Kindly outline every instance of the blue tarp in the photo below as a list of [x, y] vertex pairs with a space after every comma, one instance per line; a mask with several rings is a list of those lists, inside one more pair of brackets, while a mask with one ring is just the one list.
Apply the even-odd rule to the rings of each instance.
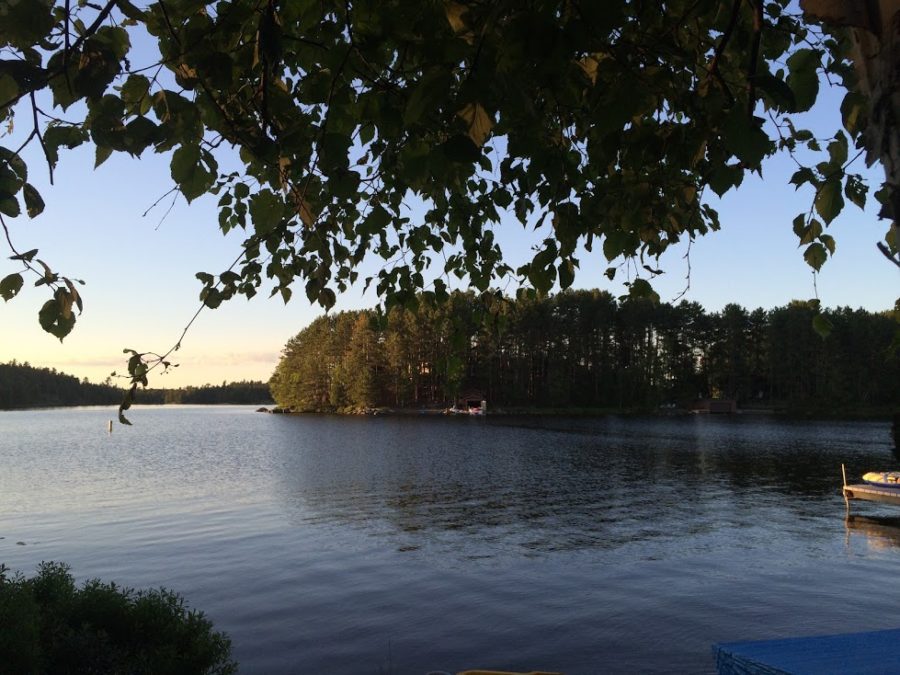
[[900, 673], [900, 628], [882, 631], [784, 639], [723, 643], [712, 647], [719, 675], [894, 675]]

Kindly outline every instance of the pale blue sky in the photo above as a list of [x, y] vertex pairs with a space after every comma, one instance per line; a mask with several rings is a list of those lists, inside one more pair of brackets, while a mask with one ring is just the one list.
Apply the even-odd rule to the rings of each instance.
[[[36, 313], [48, 294], [27, 284], [18, 298], [0, 306], [0, 362], [15, 358], [98, 381], [124, 366], [122, 348], [162, 352], [174, 343], [199, 304], [196, 272], [221, 273], [239, 252], [242, 232], [223, 237], [218, 230], [215, 198], [205, 198], [188, 205], [180, 197], [168, 217], [160, 224], [168, 199], [144, 218], [142, 213], [171, 187], [167, 157], [148, 153], [140, 160], [114, 156], [94, 172], [92, 148], [63, 151], [54, 188], [47, 185], [46, 165], [30, 153], [31, 180], [40, 188], [48, 207], [38, 219], [6, 219], [18, 250], [40, 249], [39, 256], [61, 274], [84, 279], [85, 312], [63, 344], [40, 328]], [[764, 165], [765, 179], [748, 178], [740, 189], [718, 204], [723, 230], [697, 240], [692, 247], [690, 288], [685, 297], [714, 312], [731, 301], [749, 308], [770, 308], [814, 296], [813, 277], [790, 226], [794, 215], [808, 209], [813, 195], [808, 189], [797, 192], [787, 182], [796, 167], [786, 158], [777, 158]], [[166, 377], [151, 379], [151, 386], [178, 386], [241, 379], [268, 379], [285, 341], [323, 312], [307, 302], [300, 283], [287, 307], [278, 297], [269, 299], [266, 291], [249, 302], [240, 297], [200, 315], [175, 358], [181, 366]], [[852, 306], [877, 311], [891, 309], [900, 289], [900, 274], [875, 248], [888, 226], [877, 218], [873, 197], [864, 213], [850, 204], [828, 230], [837, 240], [837, 255], [827, 262], [817, 280], [819, 296], [825, 306]], [[547, 234], [526, 232], [515, 222], [498, 225], [495, 235], [514, 266], [530, 258], [529, 247]], [[666, 274], [653, 282], [663, 300], [672, 300], [684, 289], [688, 270], [683, 246], [662, 258]], [[607, 289], [616, 294], [625, 292], [619, 280], [611, 284], [603, 274], [607, 266], [597, 246], [593, 255], [582, 260], [575, 287]], [[820, 131], [836, 130], [839, 95], [827, 93], [810, 118]], [[373, 306], [375, 295], [362, 296], [361, 285], [338, 299], [336, 310]], [[18, 269], [5, 255], [0, 261], [0, 277]], [[883, 176], [880, 166], [868, 173], [879, 183]]]

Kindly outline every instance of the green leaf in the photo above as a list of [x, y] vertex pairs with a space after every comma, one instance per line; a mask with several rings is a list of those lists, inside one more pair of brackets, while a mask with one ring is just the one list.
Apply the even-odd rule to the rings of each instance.
[[374, 137], [375, 131], [374, 125], [370, 124], [365, 124], [360, 127], [359, 133], [359, 137], [360, 143], [364, 146], [368, 144]]
[[73, 299], [75, 304], [78, 309], [79, 313], [83, 313], [83, 300], [80, 294], [74, 284], [69, 278], [63, 277], [63, 280], [68, 288], [70, 301]]
[[134, 377], [138, 368], [142, 365], [142, 358], [143, 354], [140, 354], [134, 351], [129, 359], [127, 364], [129, 375], [132, 377]]
[[110, 146], [96, 145], [95, 164], [95, 169], [101, 165], [111, 156], [113, 150]]
[[784, 111], [791, 112], [797, 108], [796, 98], [792, 89], [783, 81], [770, 73], [764, 73], [754, 76], [752, 80], [756, 87], [763, 91], [777, 108]]
[[866, 98], [861, 94], [857, 92], [848, 92], [844, 98], [841, 105], [841, 114], [844, 127], [853, 139], [866, 128], [868, 121], [868, 106]]
[[23, 187], [23, 192], [27, 213], [30, 218], [34, 218], [43, 212], [45, 205], [40, 193], [31, 184], [27, 183]]
[[602, 247], [604, 255], [608, 261], [611, 261], [624, 253], [626, 248], [627, 234], [615, 229], [614, 231], [608, 232], [604, 238]]
[[481, 151], [475, 144], [468, 135], [456, 134], [441, 145], [441, 147], [447, 159], [451, 162], [470, 164], [478, 161], [481, 155]]
[[373, 236], [385, 230], [392, 223], [392, 215], [382, 206], [376, 203], [370, 211], [363, 222], [359, 225], [358, 230], [359, 235], [364, 236]]
[[796, 104], [796, 112], [803, 112], [809, 110], [815, 102], [818, 94], [819, 84], [818, 68], [821, 64], [821, 57], [819, 51], [812, 49], [799, 49], [787, 59], [787, 65], [790, 72], [787, 79], [787, 83], [794, 93]]
[[0, 280], [0, 297], [2, 297], [4, 301], [8, 301], [17, 295], [23, 286], [24, 280], [20, 273], [13, 273]]
[[149, 110], [150, 101], [149, 96], [150, 82], [148, 78], [142, 75], [136, 74], [130, 75], [121, 89], [121, 97], [123, 102], [129, 105], [131, 110], [142, 114]]
[[4, 160], [12, 171], [19, 183], [24, 183], [27, 179], [28, 172], [26, 163], [19, 154], [14, 152], [7, 148], [0, 146], [0, 160]]
[[789, 182], [798, 188], [805, 183], [813, 183], [816, 179], [815, 173], [809, 167], [802, 167], [793, 174]]
[[822, 314], [816, 314], [813, 319], [812, 324], [815, 331], [821, 338], [825, 339], [832, 333], [833, 325], [829, 319]]
[[64, 305], [60, 303], [57, 297], [52, 298], [44, 304], [39, 312], [39, 322], [42, 328], [47, 332], [55, 336], [61, 341], [70, 333], [76, 322], [75, 314], [70, 311], [67, 312]]
[[284, 202], [270, 190], [264, 189], [254, 194], [250, 199], [249, 209], [255, 230], [259, 235], [264, 235], [272, 231], [281, 223], [284, 213]]
[[85, 132], [79, 127], [67, 125], [56, 125], [48, 127], [44, 134], [44, 140], [50, 162], [54, 167], [58, 161], [58, 149], [63, 146], [71, 149], [80, 145], [85, 141]]
[[138, 156], [157, 139], [159, 127], [146, 117], [137, 117], [126, 125], [121, 140], [123, 149], [133, 156]]
[[215, 180], [215, 176], [213, 172], [206, 169], [201, 162], [201, 157], [208, 162], [207, 153], [201, 153], [200, 146], [193, 144], [181, 145], [174, 153], [170, 165], [171, 175], [182, 193], [189, 202], [206, 193], [212, 186]]
[[827, 258], [826, 248], [820, 243], [814, 243], [808, 246], [804, 254], [804, 258], [809, 265], [817, 271], [819, 271]]
[[[241, 280], [241, 276], [237, 273], [230, 270], [226, 270], [226, 271], [220, 274], [219, 277], [222, 283], [226, 285], [233, 285]], [[210, 279], [209, 283], [212, 283], [212, 275], [207, 275]]]
[[561, 289], [565, 290], [571, 286], [574, 280], [574, 263], [570, 260], [564, 260], [558, 264], [558, 276]]
[[647, 280], [638, 278], [629, 284], [629, 290], [628, 297], [631, 299], [648, 299], [655, 303], [660, 302], [660, 296], [655, 291]]
[[800, 238], [800, 245], [810, 244], [817, 240], [821, 236], [823, 231], [822, 225], [817, 219], [811, 219], [808, 225], [797, 234]]
[[866, 184], [862, 182], [858, 176], [849, 173], [846, 177], [844, 192], [845, 196], [855, 205], [861, 209], [865, 209], [868, 188]]
[[32, 249], [23, 253], [14, 255], [9, 258], [11, 260], [26, 262], [31, 262], [34, 258], [38, 252], [38, 249]]
[[764, 157], [773, 151], [774, 145], [759, 123], [756, 118], [750, 119], [744, 109], [739, 106], [735, 106], [726, 118], [723, 126], [724, 140], [725, 147], [746, 166], [750, 168], [757, 168]]
[[121, 424], [131, 426], [131, 422], [124, 416], [124, 411], [130, 409], [133, 401], [137, 385], [137, 383], [133, 383], [131, 387], [127, 390], [119, 407], [118, 412], [118, 419]]
[[135, 21], [142, 21], [146, 19], [145, 13], [127, 0], [117, 0], [116, 5], [126, 17]]
[[331, 309], [336, 304], [336, 296], [333, 290], [329, 288], [323, 288], [318, 295], [318, 303], [327, 310]]
[[719, 164], [713, 168], [712, 172], [707, 179], [707, 183], [716, 194], [721, 197], [732, 188], [740, 185], [743, 178], [743, 171], [739, 166]]
[[54, 23], [52, 12], [55, 3], [44, 0], [33, 0], [29, 2], [22, 1], [16, 2], [3, 2], [2, 9], [2, 17], [3, 29], [0, 33], [0, 47], [9, 44], [18, 49], [25, 49], [41, 43], [53, 27]]
[[329, 173], [339, 169], [347, 169], [349, 165], [348, 154], [352, 139], [346, 134], [330, 132], [325, 133], [319, 145], [318, 167], [325, 173]]
[[4, 120], [12, 108], [5, 108], [4, 104], [16, 98], [19, 93], [19, 88], [15, 79], [6, 73], [0, 75], [0, 120]]
[[172, 179], [179, 185], [190, 180], [196, 168], [200, 161], [200, 146], [193, 144], [185, 144], [178, 148], [173, 154], [170, 164], [170, 171]]
[[847, 140], [843, 133], [839, 131], [836, 135], [834, 140], [829, 143], [828, 148], [830, 159], [829, 163], [834, 171], [839, 170], [847, 160], [848, 156], [848, 149]]
[[900, 250], [900, 227], [898, 227], [896, 223], [892, 223], [885, 235], [884, 240], [888, 247], [889, 251], [895, 254]]
[[826, 224], [830, 224], [843, 208], [844, 204], [844, 200], [841, 191], [841, 184], [839, 179], [835, 178], [827, 181], [819, 191], [815, 199], [815, 208]]
[[357, 198], [359, 186], [360, 186], [361, 178], [357, 172], [350, 170], [342, 170], [336, 172], [332, 177], [329, 183], [335, 196], [339, 198], [348, 199]]
[[17, 200], [14, 196], [7, 196], [5, 197], [0, 197], [0, 213], [10, 217], [17, 217], [20, 213], [20, 206]]
[[216, 288], [210, 287], [205, 287], [200, 294], [200, 298], [204, 305], [212, 309], [218, 308], [223, 300], [222, 294]]

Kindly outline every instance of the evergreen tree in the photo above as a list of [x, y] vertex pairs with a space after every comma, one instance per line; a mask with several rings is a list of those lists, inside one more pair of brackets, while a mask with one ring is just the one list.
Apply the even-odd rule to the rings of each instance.
[[348, 348], [342, 363], [346, 386], [346, 396], [350, 405], [360, 408], [369, 408], [378, 405], [380, 401], [380, 387], [379, 376], [382, 370], [381, 348], [378, 336], [371, 326], [372, 318], [368, 313], [361, 312], [354, 324]]

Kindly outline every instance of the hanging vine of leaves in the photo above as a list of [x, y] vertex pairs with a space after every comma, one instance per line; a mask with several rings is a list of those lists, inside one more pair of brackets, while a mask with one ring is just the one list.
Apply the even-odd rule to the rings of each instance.
[[[674, 0], [663, 2], [328, 0], [159, 0], [140, 7], [127, 0], [94, 3], [45, 0], [0, 0], [0, 124], [28, 114], [34, 128], [24, 143], [38, 142], [51, 172], [62, 149], [93, 143], [97, 166], [114, 154], [168, 153], [171, 179], [188, 202], [209, 193], [219, 196], [219, 228], [248, 232], [242, 254], [233, 266], [219, 275], [200, 272], [201, 302], [212, 309], [234, 295], [254, 296], [264, 283], [287, 302], [297, 281], [309, 300], [327, 308], [358, 278], [360, 262], [371, 251], [386, 261], [372, 282], [387, 304], [412, 304], [421, 290], [427, 298], [446, 298], [446, 276], [455, 275], [481, 290], [508, 274], [543, 292], [573, 284], [580, 247], [600, 242], [606, 259], [631, 258], [649, 279], [659, 271], [656, 261], [670, 246], [720, 228], [718, 213], [701, 199], [705, 188], [724, 196], [774, 153], [819, 152], [825, 159], [809, 167], [800, 161], [791, 183], [815, 188], [813, 208], [793, 222], [807, 261], [816, 270], [836, 248], [826, 229], [848, 201], [862, 207], [867, 188], [858, 174], [848, 173], [850, 148], [859, 144], [869, 116], [866, 98], [856, 92], [848, 35], [806, 20], [788, 0]], [[9, 218], [40, 214], [44, 201], [26, 178], [21, 148], [0, 147], [0, 213]], [[815, 104], [823, 75], [849, 90], [842, 106], [843, 128], [824, 144], [793, 117]], [[492, 234], [504, 213], [547, 234], [531, 260], [513, 271]], [[41, 325], [61, 338], [72, 328], [71, 305], [81, 299], [64, 279], [48, 280], [56, 304], [42, 309]], [[218, 162], [226, 148], [236, 149], [241, 169], [223, 174]], [[17, 272], [0, 282], [3, 299], [14, 298], [22, 282]], [[652, 285], [643, 277], [630, 283], [631, 294], [653, 297]], [[884, 243], [897, 255], [896, 225]], [[134, 385], [147, 375], [136, 365], [129, 373]], [[404, 206], [411, 197], [425, 205], [419, 213]], [[75, 121], [63, 121], [57, 111], [74, 111]], [[151, 39], [154, 50], [132, 48]]]

